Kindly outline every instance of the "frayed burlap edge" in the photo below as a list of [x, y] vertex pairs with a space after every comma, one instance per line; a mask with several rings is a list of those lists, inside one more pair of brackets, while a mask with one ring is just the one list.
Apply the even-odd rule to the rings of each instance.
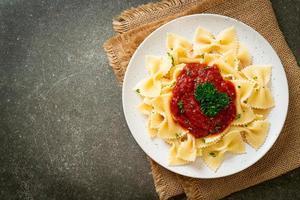
[[179, 12], [186, 9], [193, 4], [199, 4], [200, 1], [194, 0], [166, 0], [156, 3], [150, 3], [133, 8], [123, 11], [120, 15], [113, 19], [113, 27], [115, 31], [119, 33], [123, 33], [138, 26], [152, 22], [153, 20], [157, 20], [157, 19], [166, 17], [172, 14], [176, 15]]

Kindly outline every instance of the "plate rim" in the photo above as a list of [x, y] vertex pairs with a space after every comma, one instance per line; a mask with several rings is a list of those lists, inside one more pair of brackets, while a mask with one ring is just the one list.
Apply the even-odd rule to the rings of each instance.
[[[142, 150], [148, 156], [158, 164], [168, 170], [177, 174], [192, 178], [211, 179], [219, 178], [229, 176], [243, 171], [247, 169], [252, 166], [264, 157], [271, 149], [274, 145], [281, 133], [285, 123], [287, 116], [289, 105], [289, 87], [287, 78], [284, 66], [279, 56], [273, 47], [266, 38], [253, 28], [243, 22], [233, 18], [226, 16], [217, 14], [209, 13], [200, 13], [196, 14], [188, 15], [176, 18], [159, 27], [150, 33], [139, 45], [131, 57], [126, 69], [125, 74], [123, 79], [122, 90], [122, 106], [127, 126], [129, 129], [131, 134], [135, 141]], [[282, 66], [278, 66], [283, 69], [284, 73], [283, 75], [285, 80], [284, 81], [287, 87], [286, 94], [286, 107], [281, 111], [284, 111], [284, 120], [281, 121], [280, 129], [278, 131], [276, 138], [267, 149], [250, 164], [240, 168], [240, 170], [221, 175], [217, 175], [212, 177], [205, 177], [193, 176], [181, 173], [176, 171], [172, 168], [163, 165], [155, 158], [146, 152], [135, 136], [132, 132], [131, 128], [128, 123], [128, 117], [125, 111], [125, 89], [124, 89], [126, 81], [128, 77], [128, 72], [131, 67], [134, 58], [139, 50], [143, 45], [151, 36], [164, 27], [180, 19], [187, 18], [197, 17], [198, 16], [207, 16], [216, 17], [220, 18], [234, 21], [241, 24], [246, 27], [253, 30], [257, 34], [270, 46], [275, 53], [278, 58], [281, 65]]]

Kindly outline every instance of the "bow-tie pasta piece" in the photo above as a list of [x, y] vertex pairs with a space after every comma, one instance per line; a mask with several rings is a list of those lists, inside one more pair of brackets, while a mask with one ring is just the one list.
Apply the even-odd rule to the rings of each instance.
[[176, 80], [165, 78], [167, 79], [162, 79], [162, 87], [161, 94], [164, 94], [172, 92], [172, 90], [176, 83]]
[[172, 33], [168, 33], [167, 36], [166, 47], [167, 45], [168, 52], [180, 48], [184, 49], [189, 51], [192, 50], [192, 44], [187, 40], [185, 38], [178, 35]]
[[271, 72], [271, 66], [269, 65], [254, 65], [246, 67], [242, 71], [242, 72], [247, 78], [255, 83], [256, 83], [256, 87], [253, 93], [249, 98], [248, 103], [254, 108], [261, 109], [265, 109], [270, 108], [274, 106], [274, 101], [270, 90], [268, 86], [270, 80]]
[[247, 125], [247, 128], [245, 128], [244, 133], [245, 139], [249, 145], [250, 145], [257, 150], [258, 149], [259, 149], [264, 142], [265, 142], [269, 128], [270, 124], [268, 121], [264, 120], [256, 120], [258, 121], [254, 121]]
[[[213, 66], [211, 65], [217, 64], [220, 70], [221, 74], [225, 77], [229, 77], [235, 79], [242, 79], [242, 78], [238, 71], [235, 69], [233, 64], [231, 63], [226, 62], [226, 61], [231, 59], [231, 55], [222, 55], [215, 53], [205, 53], [203, 56], [203, 63], [207, 64], [209, 66]], [[233, 65], [230, 65], [231, 64]]]
[[203, 149], [202, 152], [202, 156], [204, 160], [208, 167], [215, 171], [219, 168], [224, 158], [224, 154], [227, 152], [238, 154], [246, 153], [245, 152], [245, 145], [242, 138], [240, 132], [242, 132], [238, 129], [236, 129], [232, 128], [234, 129], [228, 131], [228, 133], [224, 136], [222, 140], [221, 140], [217, 143], [216, 144]]
[[167, 55], [162, 57], [152, 56], [148, 56], [150, 55], [146, 56], [146, 69], [149, 71], [150, 75], [155, 76], [163, 76], [167, 74], [172, 66], [172, 59], [168, 56]]
[[162, 87], [161, 80], [162, 77], [167, 74], [172, 66], [172, 61], [169, 57], [169, 56], [160, 57], [154, 56], [147, 56], [146, 59], [146, 68], [149, 72], [151, 76], [141, 81], [136, 87], [141, 95], [145, 97], [156, 97], [160, 95]]
[[196, 144], [197, 149], [200, 149], [205, 148], [214, 144], [219, 141], [222, 137], [220, 137], [219, 140], [214, 141], [216, 142], [205, 142], [207, 141], [203, 138], [196, 138], [195, 142]]
[[185, 66], [185, 64], [177, 64], [179, 65], [175, 65], [175, 67], [173, 67], [170, 71], [170, 79], [172, 79], [172, 81], [176, 81], [177, 77]]
[[235, 120], [233, 122], [234, 125], [241, 125], [246, 124], [254, 120], [255, 116], [255, 115], [252, 109], [248, 104], [248, 99], [251, 95], [253, 92], [254, 87], [254, 83], [251, 82], [246, 80], [235, 80], [231, 82], [233, 82], [235, 86], [237, 98], [236, 99], [237, 116]]
[[237, 57], [239, 61], [239, 65], [242, 69], [243, 68], [250, 65], [252, 62], [252, 58], [247, 48], [246, 47], [243, 43], [239, 43], [238, 54], [237, 52]]
[[194, 37], [194, 43], [201, 45], [210, 45], [213, 41], [214, 39], [215, 41], [215, 37], [212, 33], [205, 29], [201, 27], [198, 27], [196, 30]]
[[203, 61], [203, 59], [201, 58], [197, 58], [183, 57], [179, 57], [178, 62], [179, 63], [186, 63], [184, 64], [191, 63], [202, 63]]
[[161, 82], [157, 77], [153, 76], [152, 76], [149, 78], [144, 79], [135, 87], [137, 88], [136, 91], [138, 91], [141, 96], [148, 97], [156, 97], [160, 95], [162, 86]]
[[145, 59], [146, 61], [146, 68], [151, 75], [154, 75], [158, 73], [160, 69], [160, 66], [162, 61], [161, 57], [157, 56], [155, 56], [147, 55]]
[[172, 94], [170, 93], [166, 94], [164, 94], [158, 97], [153, 99], [152, 104], [155, 112], [162, 113], [165, 118], [158, 129], [158, 135], [160, 138], [169, 139], [173, 139], [178, 137], [178, 134], [182, 134], [182, 133], [186, 132], [181, 126], [174, 121], [172, 116], [171, 115], [170, 106], [170, 102]]
[[203, 63], [207, 64], [209, 66], [213, 66], [211, 65], [215, 64], [215, 62], [221, 58], [221, 55], [216, 53], [204, 53], [203, 56]]
[[242, 78], [238, 71], [228, 64], [221, 59], [220, 59], [216, 61], [215, 60], [215, 64], [217, 64], [223, 77], [228, 78], [226, 77], [233, 79], [242, 79]]
[[240, 63], [236, 53], [235, 54], [233, 50], [231, 50], [229, 51], [225, 53], [224, 53], [222, 57], [225, 63], [226, 63], [238, 73], [237, 70], [238, 72], [239, 67], [239, 63]]
[[150, 113], [149, 120], [150, 118], [150, 128], [156, 129], [160, 128], [160, 127], [162, 124], [166, 119], [165, 115], [164, 113], [160, 113], [154, 110]]
[[220, 43], [219, 50], [220, 53], [225, 53], [232, 50], [236, 53], [237, 53], [238, 47], [238, 40], [235, 28], [234, 27], [230, 27], [222, 31], [218, 34], [216, 40]]
[[263, 116], [263, 119], [266, 119], [270, 113], [271, 111], [271, 109], [253, 109], [253, 110], [256, 115], [260, 115]]
[[214, 65], [212, 64], [217, 64], [223, 77], [226, 77], [234, 79], [242, 79], [242, 77], [237, 69], [238, 69], [238, 60], [236, 56], [237, 55], [232, 52], [234, 51], [228, 51], [228, 52], [223, 55], [222, 55], [215, 53], [205, 53], [203, 56], [203, 63], [205, 63], [210, 66]]
[[147, 125], [147, 129], [148, 135], [152, 138], [156, 137], [158, 133], [158, 129], [154, 128], [151, 128], [151, 120], [152, 119], [148, 118]]
[[196, 30], [193, 41], [194, 41], [194, 56], [202, 55], [204, 52], [209, 53], [214, 50], [216, 50], [217, 46], [216, 48], [214, 45], [215, 36], [207, 30], [201, 27], [198, 27]]
[[180, 47], [178, 47], [178, 48], [170, 50], [168, 52], [169, 57], [172, 59], [173, 66], [176, 65], [183, 63], [189, 63], [193, 61], [197, 61], [197, 59], [191, 57], [191, 53], [192, 51], [191, 49], [187, 49]]
[[152, 106], [150, 102], [149, 104], [150, 99], [148, 98], [144, 98], [142, 104], [141, 102], [138, 106], [138, 109], [141, 113], [146, 115], [150, 115], [151, 110], [152, 112]]
[[274, 106], [274, 102], [270, 89], [265, 86], [260, 87], [258, 86], [259, 87], [255, 89], [253, 93], [249, 98], [249, 106], [250, 104], [253, 108], [262, 109], [266, 109], [270, 108]]
[[177, 154], [177, 158], [179, 158], [183, 160], [190, 161], [195, 161], [197, 155], [197, 151], [195, 143], [195, 139], [192, 135], [188, 134], [187, 135], [187, 139], [179, 144]]
[[236, 53], [237, 53], [238, 47], [238, 42], [236, 32], [234, 28], [235, 27], [230, 27], [220, 32], [216, 37], [211, 33], [205, 29], [200, 27], [196, 29], [196, 32], [194, 38], [194, 54], [196, 55], [200, 55], [203, 53], [211, 53], [215, 52], [220, 53], [224, 53], [230, 50], [232, 50]]
[[197, 157], [201, 157], [203, 153], [201, 152], [203, 152], [202, 148], [197, 148], [196, 151], [197, 151], [196, 154]]
[[199, 148], [204, 148], [212, 145], [216, 143], [221, 140], [223, 136], [227, 133], [228, 129], [227, 129], [222, 132], [223, 133], [213, 134], [209, 135], [202, 138], [197, 138], [196, 141], [196, 147]]
[[190, 162], [185, 160], [184, 160], [177, 157], [178, 147], [178, 142], [174, 142], [174, 144], [173, 142], [169, 152], [169, 164], [172, 165], [184, 165]]
[[269, 83], [271, 74], [271, 65], [252, 65], [243, 69], [242, 72], [248, 79], [252, 81], [257, 83], [257, 84], [261, 86], [265, 86]]
[[176, 83], [177, 76], [179, 75], [183, 68], [184, 68], [185, 64], [178, 64], [171, 68], [168, 74], [165, 79], [162, 79], [162, 89], [161, 94], [165, 94], [171, 92]]

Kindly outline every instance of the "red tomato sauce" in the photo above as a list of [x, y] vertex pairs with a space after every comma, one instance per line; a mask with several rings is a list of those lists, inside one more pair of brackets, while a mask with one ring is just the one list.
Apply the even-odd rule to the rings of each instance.
[[[173, 89], [172, 93], [173, 93], [170, 106], [173, 117], [182, 127], [186, 129], [197, 138], [200, 138], [212, 134], [217, 134], [225, 130], [236, 117], [236, 104], [235, 106], [236, 93], [235, 88], [232, 82], [223, 79], [216, 64], [210, 67], [205, 64], [192, 63], [186, 65], [177, 78], [176, 84]], [[217, 115], [213, 117], [209, 117], [204, 114], [201, 109], [200, 103], [196, 100], [194, 95], [195, 89], [198, 84], [207, 83], [207, 82], [212, 83], [219, 92], [222, 92], [227, 94], [230, 100], [228, 105], [220, 111]], [[178, 105], [179, 101], [183, 104], [184, 112], [181, 112]]]

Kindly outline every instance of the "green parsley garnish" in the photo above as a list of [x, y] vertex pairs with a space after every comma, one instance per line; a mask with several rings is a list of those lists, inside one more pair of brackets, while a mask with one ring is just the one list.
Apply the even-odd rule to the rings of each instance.
[[175, 66], [175, 62], [173, 57], [168, 51], [167, 54], [171, 60], [172, 64], [172, 66]]
[[177, 139], [181, 137], [181, 133], [175, 133], [175, 135]]
[[177, 106], [178, 104], [179, 111], [181, 114], [184, 113], [184, 105], [182, 100], [180, 100], [179, 102], [178, 100]]
[[239, 119], [241, 116], [241, 114], [237, 114], [236, 119]]
[[212, 83], [207, 82], [202, 84], [197, 85], [194, 95], [196, 100], [200, 103], [201, 108], [204, 114], [209, 117], [213, 117], [217, 115], [220, 111], [228, 105], [230, 100], [229, 96], [225, 93], [219, 92]]
[[257, 80], [257, 76], [254, 76], [253, 79], [256, 80]]
[[139, 95], [140, 93], [140, 89], [136, 89], [136, 91]]
[[170, 85], [170, 87], [173, 87], [176, 83], [176, 81], [173, 81]]
[[239, 90], [241, 87], [239, 84], [238, 86]]
[[217, 156], [216, 152], [210, 152], [209, 155], [213, 157], [216, 157]]

